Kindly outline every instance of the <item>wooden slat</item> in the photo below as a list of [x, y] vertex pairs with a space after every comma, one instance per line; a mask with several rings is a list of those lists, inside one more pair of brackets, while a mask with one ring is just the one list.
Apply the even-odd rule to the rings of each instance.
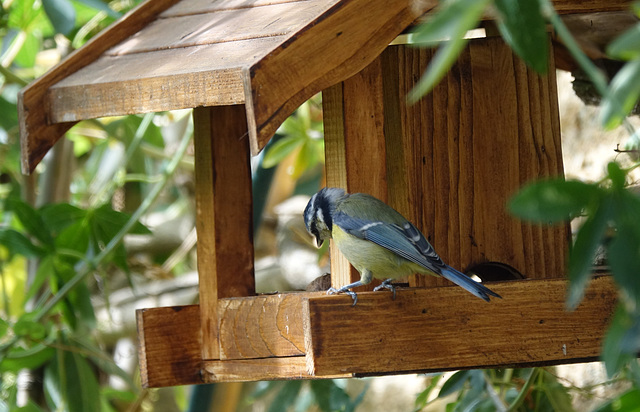
[[162, 18], [186, 15], [207, 13], [215, 11], [239, 9], [258, 7], [275, 4], [305, 1], [307, 0], [227, 0], [223, 1], [217, 0], [191, 0], [189, 1], [182, 1], [171, 7], [160, 15]]
[[250, 158], [246, 130], [245, 110], [241, 105], [195, 108], [194, 115], [195, 162], [196, 178], [196, 227], [198, 235], [198, 265], [202, 339], [202, 359], [219, 359], [218, 298], [247, 296], [255, 294], [255, 282], [253, 274], [254, 255], [253, 242]]
[[361, 293], [357, 305], [353, 308], [350, 296], [326, 296], [310, 298], [308, 304], [309, 322], [305, 324], [305, 338], [309, 373], [319, 375], [341, 373], [374, 374], [493, 367], [518, 367], [595, 360], [600, 353], [603, 336], [616, 304], [616, 288], [609, 276], [593, 280], [586, 292], [584, 302], [573, 312], [565, 311], [566, 281], [552, 279], [506, 282], [489, 286], [504, 297], [487, 303], [470, 295], [459, 287], [399, 290], [395, 302], [390, 293], [376, 292]]
[[[420, 228], [446, 262], [462, 271], [483, 262], [500, 262], [511, 266], [527, 277], [563, 277], [569, 238], [568, 226], [545, 226], [525, 224], [510, 216], [505, 206], [512, 195], [527, 182], [545, 177], [562, 176], [563, 172], [557, 99], [552, 57], [548, 76], [539, 76], [524, 65], [500, 38], [473, 39], [441, 83], [414, 105], [406, 105], [405, 97], [430, 61], [433, 51], [402, 46], [391, 46], [383, 54], [385, 98], [384, 108], [389, 196], [389, 203]], [[446, 280], [430, 277], [416, 277], [411, 284], [419, 286], [448, 284]]]
[[[268, 141], [281, 123], [303, 102], [316, 93], [359, 72], [376, 58], [393, 39], [421, 14], [435, 6], [437, 1], [408, 2], [404, 0], [352, 0], [340, 2], [314, 20], [296, 34], [295, 41], [285, 43], [249, 69], [246, 101], [253, 154], [257, 153]], [[366, 20], [362, 18], [364, 12], [367, 16]]]
[[[323, 116], [325, 136], [325, 149], [327, 186], [345, 188], [349, 193], [366, 192], [384, 201], [387, 199], [386, 160], [385, 147], [382, 78], [382, 65], [380, 59], [376, 59], [359, 73], [323, 92]], [[332, 286], [339, 287], [357, 281], [361, 276], [331, 242], [331, 268]], [[370, 290], [380, 282], [376, 281], [369, 285], [355, 289], [361, 291]]]
[[259, 59], [265, 51], [284, 41], [284, 37], [271, 37], [252, 41], [243, 41], [120, 56], [104, 56], [51, 87], [48, 97], [51, 121], [56, 122], [75, 121], [104, 116], [110, 116], [207, 106], [241, 104], [244, 100], [244, 92], [242, 66], [245, 62]]
[[253, 381], [276, 380], [321, 379], [325, 379], [348, 378], [354, 376], [351, 374], [342, 374], [328, 375], [320, 377], [309, 375], [306, 369], [306, 361], [304, 356], [240, 360], [210, 361], [205, 361], [203, 364], [202, 376], [204, 381], [208, 383], [221, 382], [240, 382]]
[[74, 52], [40, 78], [33, 82], [18, 94], [18, 112], [20, 124], [22, 164], [23, 173], [31, 173], [39, 162], [58, 139], [71, 127], [73, 123], [51, 125], [48, 115], [48, 107], [44, 103], [50, 87], [67, 76], [95, 60], [105, 51], [136, 32], [153, 20], [158, 14], [177, 2], [177, 0], [150, 0], [141, 4], [100, 34], [94, 37], [80, 49]]
[[246, 40], [285, 35], [297, 31], [317, 15], [323, 12], [338, 0], [308, 0], [303, 2], [276, 4], [267, 6], [242, 9], [225, 10], [209, 13], [158, 19], [128, 39], [106, 52], [110, 54], [126, 54], [210, 44], [241, 40]]
[[629, 10], [633, 0], [578, 0], [580, 1], [572, 0], [551, 0], [554, 7], [559, 14], [574, 14], [579, 13], [602, 12], [626, 10]]
[[201, 369], [200, 314], [199, 305], [168, 307], [136, 310], [138, 332], [140, 373], [143, 387], [152, 387], [171, 386], [203, 383], [200, 373]]
[[[284, 357], [304, 355], [304, 337], [302, 333], [302, 300], [312, 295], [308, 293], [288, 293], [283, 294], [258, 296], [252, 299], [240, 298], [220, 299], [218, 309], [218, 314], [220, 321], [220, 337], [221, 359], [246, 359], [251, 358]], [[318, 291], [317, 296], [325, 293]]]

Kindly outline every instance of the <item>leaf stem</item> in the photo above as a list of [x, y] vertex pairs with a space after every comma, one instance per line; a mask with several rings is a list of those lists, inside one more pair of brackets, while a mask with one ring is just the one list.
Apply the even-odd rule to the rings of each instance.
[[534, 382], [537, 376], [540, 371], [540, 368], [533, 368], [529, 376], [525, 382], [522, 388], [513, 402], [508, 409], [509, 412], [517, 410], [523, 402], [530, 388]]

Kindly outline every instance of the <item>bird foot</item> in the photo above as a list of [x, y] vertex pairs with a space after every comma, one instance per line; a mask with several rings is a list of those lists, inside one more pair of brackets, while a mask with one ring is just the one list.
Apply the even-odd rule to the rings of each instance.
[[392, 279], [385, 279], [381, 284], [377, 286], [372, 290], [377, 291], [384, 289], [387, 289], [394, 293], [392, 299], [395, 300], [396, 296], [396, 288], [391, 282]]
[[344, 288], [337, 289], [332, 287], [327, 290], [327, 294], [331, 295], [334, 294], [344, 293], [347, 294], [352, 297], [353, 301], [352, 307], [353, 306], [355, 306], [357, 302], [357, 294], [347, 288], [342, 287]]

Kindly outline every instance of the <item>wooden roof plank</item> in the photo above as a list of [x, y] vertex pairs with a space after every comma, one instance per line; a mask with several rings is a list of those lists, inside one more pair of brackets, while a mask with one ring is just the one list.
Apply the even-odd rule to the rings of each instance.
[[335, 3], [338, 0], [309, 0], [301, 2], [276, 4], [246, 9], [232, 9], [200, 14], [158, 19], [125, 41], [108, 51], [108, 54], [124, 54], [155, 50], [169, 49], [239, 40], [259, 39], [263, 37], [280, 36], [299, 30], [309, 21]]
[[46, 74], [22, 89], [18, 96], [18, 109], [21, 137], [22, 169], [24, 173], [31, 173], [38, 163], [61, 136], [71, 127], [74, 123], [58, 124], [52, 124], [48, 116], [48, 109], [45, 104], [47, 94], [51, 86], [98, 58], [102, 53], [138, 31], [149, 23], [160, 13], [179, 0], [154, 0], [145, 2], [136, 7], [107, 29], [93, 38], [82, 47], [71, 54]]
[[275, 4], [308, 1], [306, 0], [228, 0], [224, 1], [216, 0], [193, 0], [189, 1], [181, 1], [160, 14], [161, 18], [195, 14], [199, 14], [222, 10], [243, 9]]
[[79, 70], [51, 87], [47, 99], [50, 109], [50, 121], [56, 123], [82, 120], [99, 117], [207, 106], [242, 104], [245, 96], [242, 66], [246, 61], [257, 61], [270, 49], [284, 41], [285, 37], [269, 37], [250, 41], [229, 42], [210, 45], [117, 56], [103, 56], [91, 64]]

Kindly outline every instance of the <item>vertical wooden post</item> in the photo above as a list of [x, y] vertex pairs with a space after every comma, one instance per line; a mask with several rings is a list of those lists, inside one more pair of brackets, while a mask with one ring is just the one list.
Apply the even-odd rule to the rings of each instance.
[[245, 110], [242, 105], [196, 108], [193, 113], [194, 121], [196, 194], [196, 218], [199, 285], [203, 359], [220, 359], [218, 313], [218, 299], [233, 296], [241, 297], [255, 294], [254, 275], [254, 264], [250, 159]]
[[[325, 142], [327, 186], [342, 187], [351, 193], [358, 192], [365, 192], [387, 201], [386, 162], [386, 155], [383, 126], [384, 124], [381, 62], [378, 57], [366, 68], [354, 76], [323, 91], [323, 113], [325, 125]], [[338, 287], [358, 280], [360, 276], [332, 244], [331, 252], [332, 286]], [[362, 289], [370, 290], [374, 284]]]

